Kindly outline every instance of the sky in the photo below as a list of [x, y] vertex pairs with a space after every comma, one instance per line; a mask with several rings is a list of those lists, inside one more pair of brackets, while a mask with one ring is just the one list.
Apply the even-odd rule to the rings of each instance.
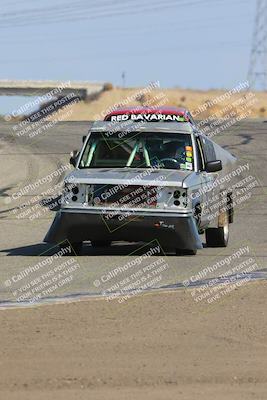
[[[222, 88], [231, 88], [247, 77], [256, 7], [256, 0], [111, 0], [7, 0], [0, 0], [0, 38], [1, 62], [0, 79], [61, 80], [112, 82], [112, 84], [121, 86], [123, 82], [121, 73], [125, 72], [125, 87], [143, 86], [153, 81], [159, 81], [161, 87], [177, 87], [199, 89]], [[22, 98], [0, 97], [0, 113], [5, 112], [26, 102]]]

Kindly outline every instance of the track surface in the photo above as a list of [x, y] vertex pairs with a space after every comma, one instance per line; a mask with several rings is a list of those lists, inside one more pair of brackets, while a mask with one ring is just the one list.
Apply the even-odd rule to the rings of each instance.
[[[0, 253], [1, 272], [0, 287], [0, 299], [1, 305], [15, 304], [16, 298], [12, 292], [19, 287], [5, 285], [6, 281], [29, 266], [33, 266], [56, 251], [42, 241], [55, 213], [39, 203], [39, 195], [58, 183], [61, 178], [55, 176], [51, 183], [44, 184], [15, 200], [11, 196], [27, 185], [32, 184], [56, 170], [62, 165], [68, 165], [69, 154], [71, 150], [80, 148], [82, 137], [88, 132], [89, 122], [61, 122], [31, 140], [28, 136], [17, 137], [10, 123], [0, 123], [1, 183], [1, 209], [0, 218], [1, 230]], [[223, 134], [214, 138], [216, 142], [225, 147], [240, 159], [241, 164], [249, 163], [249, 174], [257, 178], [259, 185], [253, 189], [252, 197], [235, 210], [235, 223], [231, 225], [229, 246], [225, 249], [204, 248], [194, 257], [177, 257], [170, 253], [163, 256], [169, 268], [162, 273], [160, 282], [155, 287], [177, 288], [183, 286], [182, 282], [197, 274], [201, 270], [234, 253], [241, 247], [249, 246], [251, 252], [240, 257], [239, 262], [254, 257], [257, 263], [257, 270], [253, 272], [251, 279], [264, 279], [267, 275], [267, 230], [266, 221], [267, 209], [266, 196], [267, 178], [266, 174], [267, 158], [267, 143], [266, 139], [267, 125], [263, 120], [242, 122]], [[72, 281], [50, 295], [46, 300], [58, 298], [74, 298], [78, 295], [100, 295], [104, 287], [97, 287], [92, 283], [100, 278], [103, 274], [134, 259], [139, 254], [142, 244], [115, 243], [112, 247], [99, 250], [93, 249], [88, 242], [84, 247], [84, 255], [76, 258], [80, 269], [74, 273]], [[24, 203], [36, 197], [36, 212], [40, 212], [39, 216], [31, 220], [29, 215], [17, 217], [23, 211], [18, 208]], [[208, 275], [199, 283], [204, 284], [206, 279], [210, 279], [228, 271], [230, 265], [226, 265]], [[31, 215], [35, 214], [31, 208]]]

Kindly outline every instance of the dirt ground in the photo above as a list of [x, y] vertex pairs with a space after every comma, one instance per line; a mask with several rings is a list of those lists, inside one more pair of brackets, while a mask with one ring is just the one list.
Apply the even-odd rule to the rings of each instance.
[[0, 314], [1, 358], [0, 399], [38, 400], [49, 399], [106, 399], [113, 400], [136, 399], [155, 400], [159, 399], [208, 400], [267, 399], [267, 366], [266, 297], [267, 283], [263, 281], [249, 284], [236, 290], [222, 301], [212, 305], [202, 306], [194, 301], [188, 289], [142, 295], [128, 300], [125, 304], [109, 303], [103, 299], [91, 299], [65, 304], [47, 305], [31, 308], [2, 310]]

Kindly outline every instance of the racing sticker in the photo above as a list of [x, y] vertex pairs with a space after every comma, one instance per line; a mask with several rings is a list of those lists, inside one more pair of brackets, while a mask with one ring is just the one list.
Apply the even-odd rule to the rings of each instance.
[[188, 169], [192, 169], [192, 157], [193, 155], [192, 150], [192, 146], [185, 146], [186, 154], [186, 160], [185, 158], [186, 164], [186, 168]]
[[128, 114], [112, 115], [110, 118], [111, 121], [118, 122], [130, 120], [135, 121], [158, 122], [158, 121], [183, 122], [187, 122], [187, 121], [184, 116], [180, 115], [166, 114], [157, 113], [151, 114], [140, 113], [138, 114]]
[[188, 162], [185, 163], [186, 169], [192, 170], [193, 168], [193, 167], [192, 163]]

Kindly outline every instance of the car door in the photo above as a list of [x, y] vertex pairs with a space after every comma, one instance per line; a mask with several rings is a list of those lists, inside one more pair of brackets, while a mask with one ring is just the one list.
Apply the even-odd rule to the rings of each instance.
[[198, 203], [200, 207], [200, 228], [206, 227], [209, 223], [209, 217], [210, 213], [208, 197], [208, 189], [209, 178], [205, 170], [205, 157], [201, 140], [199, 135], [195, 135], [196, 145], [196, 153], [198, 162], [197, 163], [197, 167], [198, 171], [197, 172], [200, 182], [200, 186], [199, 195], [195, 199], [195, 203]]
[[[216, 218], [220, 200], [218, 187], [214, 184], [219, 175], [217, 172], [209, 173], [203, 170], [203, 179], [208, 188], [207, 193], [206, 199], [207, 203], [207, 211], [209, 214], [209, 220], [210, 222]], [[201, 135], [199, 138], [203, 151], [205, 164], [208, 162], [216, 160], [216, 155], [214, 147], [212, 142], [205, 136]]]

